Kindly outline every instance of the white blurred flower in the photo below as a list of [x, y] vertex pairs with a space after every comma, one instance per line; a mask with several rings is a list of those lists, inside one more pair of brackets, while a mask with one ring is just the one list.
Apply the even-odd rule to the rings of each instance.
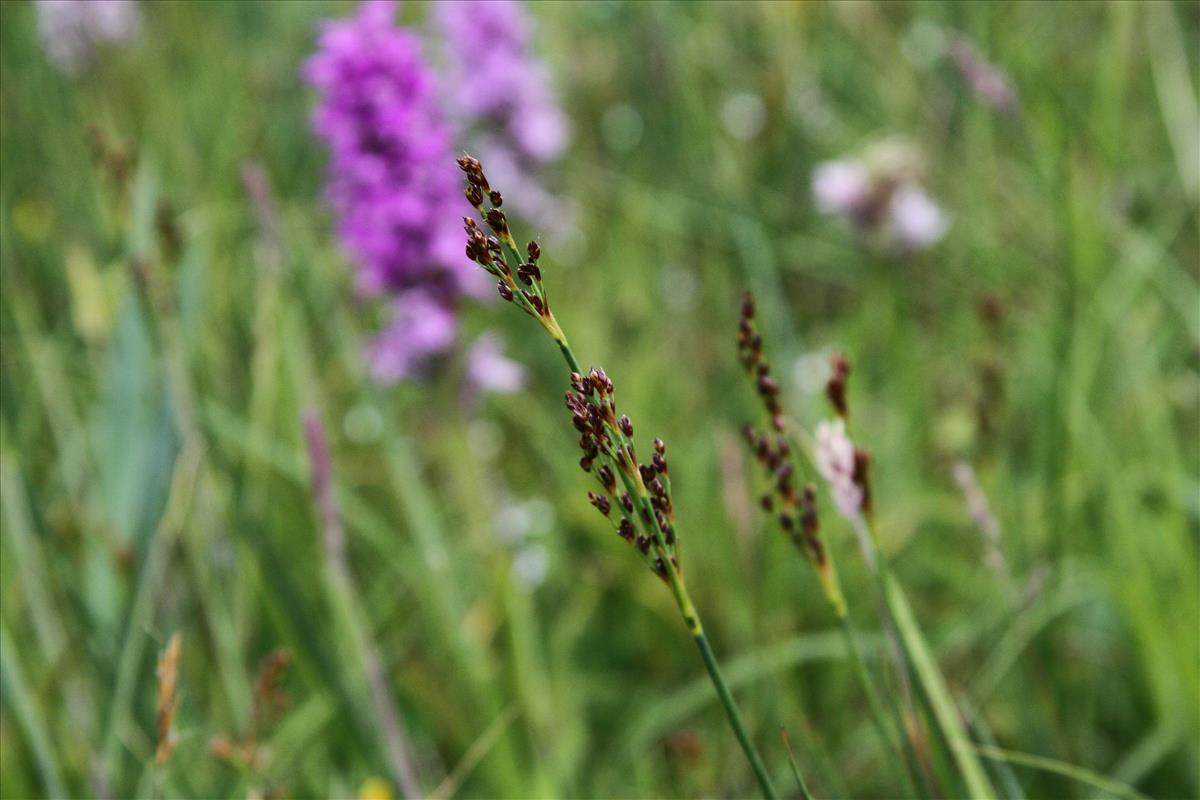
[[793, 363], [792, 377], [795, 384], [805, 394], [815, 394], [825, 387], [831, 375], [830, 352], [825, 350], [802, 353]]
[[850, 216], [857, 214], [869, 203], [871, 195], [871, 180], [866, 166], [858, 160], [833, 160], [818, 164], [813, 174], [812, 188], [818, 209], [823, 213]]
[[860, 517], [863, 499], [863, 489], [854, 481], [855, 461], [855, 449], [845, 430], [844, 420], [837, 420], [820, 422], [815, 431], [816, 441], [815, 461], [818, 470], [829, 483], [839, 513], [852, 523]]
[[721, 114], [723, 126], [729, 135], [740, 141], [748, 141], [754, 139], [761, 133], [766, 121], [766, 107], [759, 96], [750, 92], [739, 92], [730, 96], [723, 104]]
[[693, 271], [685, 267], [677, 265], [668, 265], [661, 271], [661, 285], [663, 301], [672, 311], [680, 313], [690, 311], [695, 307], [698, 293], [698, 282]]
[[889, 205], [889, 217], [892, 234], [897, 245], [904, 249], [920, 249], [934, 244], [942, 239], [949, 227], [949, 220], [939, 206], [918, 185], [906, 184], [897, 188], [891, 198]]
[[140, 31], [141, 23], [140, 9], [134, 0], [39, 0], [35, 3], [40, 37], [48, 58], [60, 71], [70, 74], [78, 73], [91, 59], [97, 45], [121, 43], [130, 40]]
[[512, 574], [520, 585], [527, 590], [534, 590], [544, 582], [548, 571], [549, 555], [545, 546], [541, 544], [532, 544], [521, 549], [514, 558], [511, 565]]
[[494, 513], [493, 520], [494, 529], [498, 538], [503, 542], [512, 544], [521, 542], [531, 532], [532, 522], [528, 509], [521, 503], [506, 502], [501, 504], [498, 510]]

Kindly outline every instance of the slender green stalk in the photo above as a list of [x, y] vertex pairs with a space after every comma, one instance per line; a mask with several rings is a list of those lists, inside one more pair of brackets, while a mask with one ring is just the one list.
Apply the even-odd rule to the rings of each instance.
[[935, 660], [920, 630], [900, 584], [884, 566], [881, 553], [879, 573], [886, 603], [898, 631], [901, 644], [933, 713], [934, 718], [952, 752], [953, 757], [970, 795], [976, 798], [989, 798], [999, 796], [987, 776], [966, 733], [956, 707]]
[[929, 798], [931, 794], [924, 780], [911, 743], [902, 727], [897, 732], [904, 745], [904, 755], [907, 762], [908, 771], [895, 769], [891, 757], [895, 746], [885, 721], [883, 708], [871, 676], [867, 669], [857, 640], [857, 636], [847, 614], [843, 614], [837, 620], [858, 679], [867, 697], [874, 727], [884, 746], [891, 771], [900, 775], [908, 795]]
[[0, 683], [3, 687], [5, 702], [15, 718], [18, 727], [23, 729], [46, 794], [51, 797], [67, 797], [68, 793], [49, 735], [32, 702], [33, 695], [26, 683], [23, 670], [16, 658], [17, 648], [6, 625], [0, 620]]
[[971, 752], [990, 759], [1040, 770], [1063, 776], [1113, 795], [1131, 800], [1147, 800], [1146, 796], [1123, 782], [1108, 778], [1085, 768], [1048, 757], [1008, 750], [993, 746], [975, 745], [968, 745]]
[[781, 727], [781, 735], [788, 754], [789, 762], [803, 800], [813, 800], [812, 796], [805, 782], [800, 774], [786, 729]]
[[774, 799], [777, 795], [761, 758], [746, 730], [735, 701], [722, 675], [714, 653], [703, 629], [702, 622], [676, 569], [668, 569], [669, 583], [685, 623], [695, 641], [711, 680], [724, 707], [731, 726], [752, 767], [764, 797]]

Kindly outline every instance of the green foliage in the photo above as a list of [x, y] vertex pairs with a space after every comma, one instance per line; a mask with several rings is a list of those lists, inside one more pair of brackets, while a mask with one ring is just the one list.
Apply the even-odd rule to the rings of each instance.
[[[1037, 797], [1200, 794], [1200, 553], [1200, 255], [1194, 143], [1200, 19], [1195, 4], [595, 4], [536, 4], [538, 46], [552, 64], [574, 126], [572, 150], [550, 182], [578, 206], [578, 232], [540, 262], [556, 311], [584, 365], [604, 364], [640, 431], [667, 440], [688, 587], [776, 786], [794, 786], [782, 726], [813, 796], [895, 797], [865, 698], [812, 572], [756, 504], [760, 478], [736, 431], [758, 408], [737, 362], [734, 340], [740, 291], [749, 287], [792, 413], [808, 427], [829, 415], [822, 398], [792, 385], [793, 365], [836, 350], [851, 358], [855, 440], [872, 450], [879, 537], [952, 700], [970, 697], [973, 748], [993, 785]], [[307, 129], [309, 100], [296, 75], [320, 19], [349, 9], [322, 3], [146, 3], [143, 36], [72, 80], [53, 72], [40, 52], [30, 3], [0, 3], [0, 527], [0, 795], [239, 796], [278, 789], [297, 796], [349, 796], [390, 768], [356, 643], [372, 638], [415, 750], [423, 787], [472, 796], [748, 796], [755, 785], [667, 593], [588, 505], [567, 414], [560, 354], [527, 318], [483, 305], [465, 311], [468, 329], [499, 328], [532, 375], [524, 393], [464, 404], [457, 358], [429, 382], [383, 390], [368, 383], [360, 355], [375, 312], [357, 302], [320, 199], [324, 158]], [[812, 205], [812, 167], [891, 133], [906, 136], [926, 155], [930, 188], [954, 219], [944, 242], [910, 258], [881, 257]], [[355, 595], [329, 576], [300, 420], [314, 408], [328, 429]], [[823, 495], [822, 520], [871, 669], [886, 656], [866, 572], [849, 530]], [[1002, 116], [976, 100], [936, 46], [939, 28], [965, 32], [1017, 87], [1020, 110]], [[279, 647], [291, 652], [287, 708], [261, 734], [259, 757], [240, 763], [213, 755], [214, 738], [241, 743], [254, 729], [258, 664]], [[176, 630], [182, 636], [175, 752], [155, 768], [156, 654]], [[999, 521], [1011, 580], [993, 571], [950, 470], [961, 459], [971, 463]], [[282, 247], [278, 270], [268, 264], [239, 175], [247, 159], [263, 163], [278, 199]], [[90, 153], [88, 128], [128, 147], [134, 165], [127, 206]], [[165, 263], [155, 231], [162, 200], [175, 209], [184, 252], [149, 295], [136, 265]], [[729, 135], [721, 112], [738, 91], [761, 98], [765, 124], [750, 142]], [[513, 565], [537, 550], [548, 556], [546, 582], [530, 587]], [[998, 297], [1004, 314], [993, 334], [976, 311], [983, 295]], [[1000, 394], [980, 381], [986, 365], [999, 367]]]

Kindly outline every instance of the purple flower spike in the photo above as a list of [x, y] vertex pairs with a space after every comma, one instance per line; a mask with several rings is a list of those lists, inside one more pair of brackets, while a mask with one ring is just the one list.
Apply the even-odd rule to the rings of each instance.
[[515, 158], [528, 166], [544, 165], [559, 156], [567, 145], [569, 125], [555, 98], [545, 66], [533, 55], [530, 43], [531, 24], [522, 4], [513, 0], [443, 0], [433, 5], [434, 22], [445, 41], [449, 64], [447, 85], [456, 115], [500, 136], [513, 151]]
[[323, 23], [318, 52], [304, 64], [303, 77], [321, 94], [312, 127], [330, 150], [328, 201], [338, 217], [338, 236], [359, 267], [358, 287], [369, 295], [387, 294], [420, 287], [449, 300], [463, 290], [483, 291], [462, 251], [457, 221], [461, 201], [453, 155], [453, 132], [437, 102], [436, 82], [423, 57], [418, 38], [393, 24], [393, 4], [382, 0], [363, 3], [355, 17]]

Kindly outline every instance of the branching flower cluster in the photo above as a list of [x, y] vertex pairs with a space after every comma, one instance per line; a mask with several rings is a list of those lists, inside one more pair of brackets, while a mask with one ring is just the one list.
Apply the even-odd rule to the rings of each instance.
[[601, 491], [588, 491], [589, 500], [614, 526], [619, 535], [637, 548], [653, 572], [666, 582], [669, 578], [668, 567], [679, 573], [674, 511], [664, 442], [657, 437], [653, 442], [654, 451], [649, 463], [639, 463], [633, 441], [633, 426], [628, 416], [618, 416], [612, 381], [601, 368], [592, 368], [586, 376], [572, 372], [570, 390], [566, 392], [566, 405], [572, 416], [573, 425], [580, 434], [581, 468], [597, 478]]
[[505, 213], [501, 210], [503, 195], [491, 187], [479, 161], [471, 156], [462, 156], [457, 163], [468, 179], [464, 194], [490, 230], [490, 235], [472, 217], [463, 217], [467, 257], [499, 280], [497, 290], [503, 300], [513, 303], [540, 322], [560, 346], [566, 342], [552, 312], [538, 263], [542, 251], [537, 241], [529, 240], [522, 254], [512, 233]]

